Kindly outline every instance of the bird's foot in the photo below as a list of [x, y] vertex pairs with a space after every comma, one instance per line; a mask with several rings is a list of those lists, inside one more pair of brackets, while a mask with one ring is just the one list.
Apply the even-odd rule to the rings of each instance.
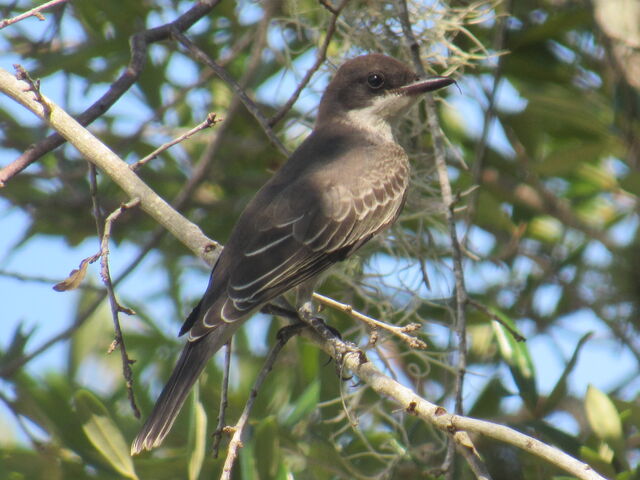
[[277, 339], [282, 342], [285, 343], [292, 337], [299, 334], [303, 329], [308, 328], [308, 325], [298, 320], [297, 323], [285, 326], [279, 329], [276, 335]]
[[326, 344], [330, 346], [330, 351], [331, 355], [336, 361], [341, 378], [341, 373], [346, 357], [351, 354], [357, 355], [359, 359], [359, 364], [366, 363], [368, 360], [364, 352], [355, 344], [342, 339], [339, 331], [332, 327], [327, 325], [321, 318], [314, 316], [303, 320], [324, 340]]

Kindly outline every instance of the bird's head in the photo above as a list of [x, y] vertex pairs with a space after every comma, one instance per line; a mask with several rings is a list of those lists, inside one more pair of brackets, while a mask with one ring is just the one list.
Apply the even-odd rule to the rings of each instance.
[[346, 62], [337, 71], [322, 97], [318, 114], [318, 123], [346, 120], [354, 125], [370, 129], [387, 129], [390, 122], [403, 114], [416, 102], [419, 95], [450, 85], [455, 81], [448, 77], [433, 77], [422, 79], [410, 68], [396, 59], [380, 54], [370, 54], [357, 57]]

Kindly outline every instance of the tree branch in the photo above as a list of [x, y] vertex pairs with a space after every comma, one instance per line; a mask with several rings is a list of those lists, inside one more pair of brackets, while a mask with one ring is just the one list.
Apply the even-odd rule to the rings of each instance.
[[336, 7], [331, 7], [325, 2], [321, 1], [322, 5], [333, 15], [326, 29], [323, 43], [320, 48], [316, 53], [316, 59], [313, 65], [309, 68], [289, 99], [268, 121], [268, 125], [272, 127], [282, 120], [282, 119], [297, 101], [301, 92], [307, 85], [315, 73], [320, 67], [325, 60], [328, 48], [336, 29], [336, 24], [339, 16], [349, 0], [344, 0]]
[[363, 314], [353, 309], [351, 305], [340, 302], [320, 294], [314, 292], [313, 299], [325, 305], [345, 313], [352, 317], [365, 323], [373, 330], [381, 329], [399, 337], [403, 341], [411, 348], [416, 349], [427, 349], [427, 343], [409, 334], [420, 329], [421, 325], [418, 323], [412, 323], [404, 326], [392, 325]]
[[41, 12], [47, 9], [66, 2], [67, 0], [50, 0], [50, 1], [38, 6], [31, 9], [21, 14], [11, 18], [3, 19], [0, 23], [0, 29], [1, 29], [30, 17], [35, 16], [39, 21], [44, 21], [45, 19]]
[[[394, 380], [380, 371], [372, 361], [362, 362], [360, 354], [346, 353], [344, 357], [344, 366], [381, 396], [391, 400], [402, 408], [405, 413], [418, 417], [442, 431], [450, 435], [462, 432], [479, 434], [519, 448], [533, 455], [537, 456], [582, 480], [607, 480], [596, 472], [588, 465], [576, 459], [556, 448], [506, 426], [482, 420], [449, 413], [442, 407], [434, 404], [418, 396], [414, 391]], [[316, 343], [328, 354], [334, 357], [334, 346], [322, 341], [307, 328], [301, 333]], [[336, 336], [335, 342], [342, 342]]]
[[[462, 264], [462, 252], [456, 229], [454, 214], [455, 200], [452, 193], [445, 157], [444, 141], [437, 115], [436, 103], [432, 95], [427, 95], [425, 99], [428, 128], [433, 141], [433, 148], [436, 168], [438, 175], [445, 216], [450, 238], [455, 282], [455, 329], [458, 342], [457, 372], [455, 386], [455, 413], [462, 413], [463, 389], [467, 363], [466, 316], [467, 295]], [[425, 76], [426, 72], [420, 56], [420, 46], [413, 32], [406, 0], [398, 0], [398, 7], [401, 25], [412, 55], [413, 63], [419, 75]], [[448, 477], [453, 479], [454, 471], [452, 467], [448, 471]], [[453, 450], [451, 446], [448, 455], [448, 460], [452, 460]]]
[[[149, 44], [168, 39], [173, 31], [185, 31], [201, 18], [209, 13], [221, 0], [200, 0], [189, 10], [175, 20], [164, 25], [149, 29], [132, 36], [130, 41], [131, 49], [131, 58], [127, 67], [121, 75], [97, 101], [77, 117], [77, 122], [81, 125], [86, 126], [105, 113], [123, 94], [129, 90], [138, 79], [145, 65]], [[0, 188], [4, 187], [6, 182], [43, 156], [65, 142], [65, 138], [58, 132], [49, 136], [32, 146], [11, 163], [0, 170]]]
[[112, 178], [127, 194], [131, 198], [139, 198], [141, 208], [169, 231], [199, 257], [207, 258], [212, 262], [212, 256], [217, 258], [221, 249], [219, 244], [208, 239], [197, 226], [187, 220], [170, 206], [140, 179], [120, 158], [56, 104], [44, 96], [39, 100], [28, 83], [17, 79], [4, 69], [0, 69], [0, 90], [45, 121], [71, 143], [90, 161]]
[[[119, 317], [120, 312], [131, 314], [135, 313], [128, 309], [122, 307], [116, 298], [114, 287], [111, 277], [108, 260], [109, 254], [109, 241], [113, 224], [124, 211], [137, 205], [140, 201], [136, 198], [122, 205], [108, 216], [105, 221], [101, 237], [101, 277], [106, 288], [110, 306], [114, 328], [115, 335], [114, 340], [109, 348], [108, 353], [112, 353], [118, 347], [121, 353], [122, 370], [125, 381], [125, 385], [131, 408], [136, 418], [140, 418], [140, 412], [136, 403], [133, 388], [133, 373], [131, 367], [133, 361], [129, 359], [124, 338], [122, 334]], [[94, 205], [94, 211], [98, 212], [97, 201]], [[98, 223], [99, 223], [99, 217], [95, 216]], [[95, 200], [97, 195], [92, 195]]]
[[279, 353], [291, 337], [301, 331], [301, 324], [285, 327], [279, 331], [277, 341], [272, 347], [265, 361], [263, 366], [254, 383], [242, 413], [235, 426], [226, 430], [233, 433], [227, 453], [220, 480], [230, 480], [233, 466], [238, 454], [239, 450], [243, 446], [241, 439], [260, 388], [269, 373], [272, 369]]
[[192, 58], [206, 65], [214, 71], [234, 92], [240, 99], [247, 109], [255, 118], [272, 143], [285, 157], [290, 153], [275, 134], [266, 118], [252, 99], [248, 95], [239, 83], [221, 66], [192, 42], [178, 30], [174, 30], [172, 34], [188, 51]]
[[158, 157], [163, 152], [167, 150], [171, 147], [187, 139], [200, 131], [213, 126], [222, 121], [222, 119], [218, 119], [216, 113], [209, 113], [204, 121], [199, 124], [188, 131], [180, 135], [176, 138], [162, 145], [149, 154], [144, 157], [133, 164], [130, 167], [134, 172], [150, 161]]

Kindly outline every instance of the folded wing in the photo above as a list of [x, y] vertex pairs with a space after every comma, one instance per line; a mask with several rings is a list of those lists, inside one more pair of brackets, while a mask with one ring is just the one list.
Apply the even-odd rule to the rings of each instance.
[[[307, 171], [295, 178], [279, 182], [277, 176], [262, 189], [243, 213], [213, 273], [209, 289], [216, 293], [205, 296], [197, 314], [199, 321], [194, 318], [189, 337], [192, 341], [200, 338], [224, 322], [231, 323], [246, 317], [250, 312], [272, 299], [318, 274], [337, 261], [343, 260], [381, 230], [393, 223], [402, 207], [408, 181], [408, 167], [402, 151], [395, 149], [388, 151], [375, 146], [345, 152], [344, 158], [333, 158], [331, 164]], [[388, 168], [373, 168], [372, 163], [378, 163]], [[402, 157], [393, 159], [377, 157], [395, 155]]]

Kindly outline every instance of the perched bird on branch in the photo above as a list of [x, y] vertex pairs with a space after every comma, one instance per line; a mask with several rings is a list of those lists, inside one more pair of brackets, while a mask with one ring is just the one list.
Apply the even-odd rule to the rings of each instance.
[[131, 446], [132, 455], [158, 446], [168, 433], [193, 385], [209, 360], [231, 337], [244, 320], [267, 303], [294, 287], [299, 288], [299, 316], [309, 321], [314, 312], [311, 300], [314, 279], [331, 265], [348, 257], [376, 234], [391, 225], [397, 218], [404, 204], [409, 180], [409, 165], [406, 153], [395, 141], [391, 125], [417, 102], [418, 95], [450, 85], [455, 82], [446, 76], [420, 79], [414, 71], [395, 59], [379, 54], [369, 54], [349, 60], [339, 68], [322, 97], [313, 131], [287, 161], [257, 193], [240, 216], [213, 270], [204, 296], [185, 321], [179, 334], [188, 333], [188, 341], [152, 412]]

